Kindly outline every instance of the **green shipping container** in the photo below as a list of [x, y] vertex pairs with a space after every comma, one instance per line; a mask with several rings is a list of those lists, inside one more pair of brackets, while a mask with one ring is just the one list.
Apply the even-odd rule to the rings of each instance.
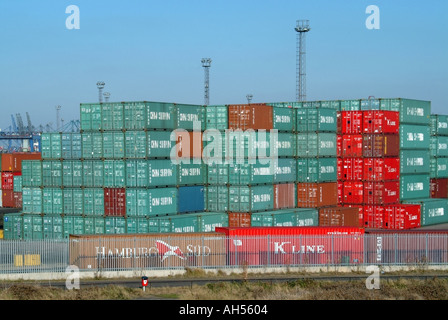
[[147, 114], [148, 110], [146, 104], [143, 102], [124, 102], [124, 128], [127, 130], [142, 130], [146, 129]]
[[297, 173], [296, 160], [292, 158], [279, 158], [275, 160], [271, 160], [273, 161], [274, 169], [274, 180], [273, 178], [274, 183], [293, 182], [295, 182], [297, 177]]
[[81, 137], [82, 139], [82, 159], [103, 159], [103, 136], [101, 132], [84, 132]]
[[448, 157], [441, 157], [437, 158], [431, 157], [430, 160], [430, 178], [438, 178], [436, 179], [444, 178], [448, 178]]
[[205, 130], [213, 129], [220, 130], [225, 131], [223, 130], [228, 129], [228, 110], [226, 105], [212, 105], [210, 106], [206, 106], [206, 111]]
[[126, 183], [126, 179], [125, 160], [104, 160], [104, 187], [125, 187]]
[[302, 109], [296, 109], [296, 131], [304, 133], [305, 132], [337, 132], [337, 113], [336, 109], [328, 108], [304, 108]]
[[83, 185], [85, 187], [104, 187], [104, 162], [101, 160], [86, 160], [82, 162], [82, 167], [83, 175], [82, 173]]
[[186, 233], [199, 232], [199, 228], [198, 215], [196, 214], [184, 214], [180, 215], [172, 216], [168, 219], [170, 219], [171, 225], [171, 232], [178, 233]]
[[195, 164], [193, 160], [192, 163], [184, 163], [181, 161], [177, 167], [177, 185], [181, 186], [188, 185], [202, 185], [206, 183], [206, 177], [207, 179], [206, 170], [206, 166], [201, 161], [199, 164]]
[[104, 190], [101, 188], [83, 188], [83, 214], [87, 215], [96, 216], [104, 216]]
[[229, 212], [229, 191], [227, 185], [207, 185], [206, 188], [206, 210], [212, 212]]
[[340, 111], [359, 111], [361, 107], [361, 100], [340, 100]]
[[421, 204], [421, 227], [432, 225], [448, 223], [448, 199], [426, 198], [421, 198], [423, 199], [418, 199], [406, 201], [403, 201], [403, 203], [416, 204]]
[[103, 219], [105, 219], [105, 234], [125, 234], [126, 232], [126, 221], [124, 217], [115, 217], [107, 216]]
[[126, 187], [148, 187], [149, 183], [148, 184], [149, 179], [148, 164], [147, 160], [126, 160]]
[[41, 215], [31, 214], [24, 214], [23, 217], [23, 239], [26, 240], [40, 240], [44, 238], [43, 231], [43, 219]]
[[3, 217], [3, 221], [4, 239], [7, 240], [18, 240], [23, 239], [23, 234], [22, 230], [23, 226], [23, 217], [22, 213], [5, 213]]
[[19, 176], [13, 176], [13, 192], [22, 192], [22, 177], [21, 175]]
[[104, 234], [105, 232], [105, 221], [104, 217], [100, 216], [94, 217], [96, 216], [85, 216], [83, 217], [84, 223], [84, 230], [83, 234]]
[[164, 186], [175, 186], [177, 183], [177, 165], [172, 163], [171, 160], [157, 159], [147, 160], [148, 166], [148, 177], [149, 175], [148, 184], [149, 187]]
[[42, 185], [46, 187], [61, 187], [63, 186], [62, 181], [62, 161], [52, 160], [43, 160], [42, 163]]
[[291, 133], [295, 131], [296, 125], [296, 109], [291, 108], [279, 107], [274, 106], [273, 109], [273, 129], [277, 130], [280, 132], [289, 132]]
[[400, 174], [430, 173], [430, 156], [427, 150], [400, 150]]
[[107, 159], [123, 159], [125, 156], [125, 137], [123, 132], [103, 132], [102, 135], [103, 139], [102, 146], [102, 158]]
[[410, 174], [408, 175], [400, 175], [400, 200], [408, 200], [422, 198], [426, 198], [430, 197], [430, 174]]
[[102, 108], [100, 104], [80, 104], [80, 120], [81, 130], [84, 132], [94, 131], [98, 131], [102, 129]]
[[152, 233], [170, 233], [171, 231], [171, 222], [169, 218], [170, 217], [151, 217], [148, 219], [149, 223], [149, 232]]
[[46, 160], [55, 159], [61, 159], [62, 157], [62, 142], [61, 133], [42, 133], [41, 138], [41, 153], [42, 159]]
[[337, 158], [297, 158], [297, 182], [328, 182], [337, 181]]
[[176, 118], [176, 129], [182, 129], [190, 131], [204, 131], [205, 123], [205, 112], [206, 108], [204, 106], [200, 105], [175, 104]]
[[198, 213], [197, 215], [198, 219], [199, 232], [215, 232], [215, 228], [218, 227], [228, 227], [228, 217], [226, 213], [214, 212], [206, 212], [202, 213]]
[[112, 131], [112, 130], [116, 131], [124, 129], [124, 107], [122, 103], [103, 103], [101, 107], [102, 107], [101, 114], [102, 121], [101, 125], [101, 129], [107, 131]]
[[[297, 145], [296, 140], [296, 135], [293, 133], [288, 133], [280, 132], [276, 135], [271, 133], [272, 140], [272, 144], [273, 148], [276, 153], [276, 156], [281, 157], [295, 157], [297, 152], [296, 149]], [[274, 156], [275, 152], [271, 155]]]
[[162, 188], [148, 189], [148, 194], [149, 198], [148, 201], [149, 209], [148, 216], [165, 215], [172, 215], [177, 213], [177, 194], [178, 196], [177, 188], [172, 187], [170, 188]]
[[149, 131], [145, 134], [147, 134], [147, 158], [169, 158], [172, 148], [176, 145], [174, 139], [175, 141], [175, 137], [173, 134], [173, 140], [171, 140], [171, 136], [172, 132], [170, 131]]
[[341, 101], [337, 100], [327, 100], [325, 101], [321, 101], [321, 107], [324, 108], [328, 108], [337, 109], [335, 110], [339, 111], [341, 106]]
[[224, 163], [212, 163], [207, 165], [206, 164], [207, 174], [207, 183], [211, 185], [227, 185], [229, 182], [229, 165]]
[[79, 188], [64, 188], [63, 191], [63, 214], [68, 215], [82, 215], [84, 211], [83, 207], [84, 203], [84, 198], [83, 189]]
[[158, 129], [171, 130], [176, 129], [176, 117], [175, 106], [173, 103], [153, 102], [145, 102], [147, 109], [147, 115], [146, 128], [151, 130]]
[[273, 185], [265, 185], [261, 186], [233, 186], [229, 187], [229, 212], [236, 212], [240, 213], [249, 212], [266, 211], [273, 210], [274, 205], [273, 202]]
[[448, 157], [448, 136], [431, 136], [430, 139], [430, 155], [433, 157]]
[[62, 159], [80, 159], [82, 155], [82, 143], [81, 134], [79, 133], [63, 133], [62, 132], [61, 137]]
[[336, 149], [336, 133], [298, 133], [296, 139], [297, 137], [297, 157], [309, 157], [313, 158], [318, 157], [336, 157], [337, 154]]
[[[259, 159], [253, 164], [248, 163], [244, 164], [229, 164], [229, 181], [230, 185], [243, 185], [268, 184], [272, 184], [274, 180], [274, 164], [274, 160], [266, 159]], [[259, 162], [263, 161], [263, 163]]]
[[66, 215], [62, 216], [63, 220], [63, 235], [64, 239], [68, 239], [70, 234], [77, 235], [85, 234], [85, 219], [83, 216], [79, 215], [73, 215], [69, 216]]
[[[230, 161], [238, 161], [244, 159], [263, 158], [271, 156], [271, 146], [275, 140], [275, 135], [272, 135], [272, 142], [270, 132], [260, 130], [256, 131], [250, 130], [244, 131], [230, 131], [225, 136], [223, 146], [224, 149], [222, 153], [224, 157]], [[204, 154], [208, 154], [205, 151]]]
[[125, 143], [125, 152], [124, 156], [128, 159], [142, 159], [147, 157], [147, 133], [143, 131], [126, 131], [124, 135]]
[[430, 121], [431, 135], [438, 136], [448, 136], [448, 115], [443, 115], [431, 114], [430, 119]]
[[30, 187], [24, 187], [22, 193], [22, 211], [23, 213], [42, 214], [43, 210], [42, 192], [42, 188]]
[[273, 226], [296, 226], [300, 227], [315, 226], [319, 226], [318, 219], [318, 209], [297, 208], [292, 210], [292, 212], [288, 212], [287, 210], [274, 212], [273, 217]]
[[430, 141], [430, 127], [427, 125], [420, 125], [400, 124], [400, 149], [425, 149], [425, 150], [429, 149]]
[[75, 160], [63, 160], [62, 163], [62, 187], [79, 187], [83, 186], [83, 162]]
[[127, 217], [126, 220], [126, 233], [129, 234], [142, 234], [149, 233], [149, 222], [148, 218], [144, 217]]
[[62, 214], [63, 212], [63, 192], [61, 188], [45, 188], [45, 186], [42, 190], [42, 213], [49, 215]]
[[40, 160], [23, 160], [22, 163], [22, 187], [38, 187], [42, 186], [42, 161]]
[[45, 239], [58, 240], [63, 239], [64, 236], [63, 231], [63, 221], [61, 215], [44, 215], [42, 219], [43, 227], [43, 238]]
[[430, 123], [431, 107], [431, 102], [429, 101], [415, 100], [398, 98], [396, 99], [380, 99], [380, 109], [383, 110], [398, 111], [400, 114], [400, 124], [411, 124], [428, 125], [428, 127]]

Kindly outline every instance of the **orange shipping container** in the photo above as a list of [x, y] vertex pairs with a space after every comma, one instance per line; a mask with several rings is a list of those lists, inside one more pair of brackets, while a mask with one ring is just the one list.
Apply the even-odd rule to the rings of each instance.
[[24, 160], [41, 160], [41, 153], [14, 153], [10, 154], [2, 154], [1, 157], [2, 157], [1, 162], [1, 171], [17, 172], [21, 172], [21, 162]]
[[360, 226], [359, 212], [359, 208], [351, 207], [339, 207], [335, 206], [333, 207], [328, 207], [319, 209], [319, 226], [325, 226], [358, 227], [362, 227], [362, 223]]
[[290, 183], [286, 184], [275, 184], [274, 187], [274, 209], [294, 208], [296, 207], [295, 184], [293, 183]]
[[297, 183], [297, 207], [308, 208], [316, 208], [328, 206], [334, 206], [338, 204], [338, 186], [337, 182], [326, 182], [322, 183]]
[[244, 105], [228, 105], [228, 117], [229, 129], [234, 130], [245, 130], [249, 129], [258, 130], [273, 130], [273, 107], [265, 104], [246, 104]]
[[228, 214], [228, 223], [229, 227], [250, 227], [251, 225], [251, 214], [249, 213], [235, 213], [231, 212], [229, 213]]

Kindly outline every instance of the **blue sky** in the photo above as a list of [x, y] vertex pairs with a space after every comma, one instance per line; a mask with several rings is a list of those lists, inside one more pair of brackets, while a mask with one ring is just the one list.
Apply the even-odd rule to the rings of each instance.
[[[294, 30], [297, 19], [309, 19], [312, 30], [307, 36], [307, 100], [378, 98], [390, 98], [399, 97], [432, 101], [432, 113], [448, 114], [448, 2], [444, 0], [415, 1], [393, 0], [323, 0], [307, 1], [291, 0], [163, 1], [43, 0], [38, 2], [29, 0], [1, 0], [0, 5], [0, 37], [2, 44], [0, 55], [0, 84], [1, 108], [0, 127], [4, 130], [11, 125], [10, 114], [29, 112], [34, 125], [56, 123], [56, 105], [62, 105], [61, 116], [65, 121], [79, 119], [79, 103], [98, 101], [97, 80], [104, 81], [113, 101], [131, 101], [140, 100], [203, 104], [203, 70], [200, 58], [209, 57], [213, 60], [210, 72], [210, 104], [246, 103], [246, 94], [253, 94], [253, 102], [294, 101], [296, 80], [296, 34]], [[380, 30], [368, 30], [364, 24], [368, 16], [365, 12], [368, 5], [377, 5], [380, 10]], [[65, 23], [70, 14], [64, 13], [69, 5], [78, 5], [80, 12], [80, 30], [68, 30]]]

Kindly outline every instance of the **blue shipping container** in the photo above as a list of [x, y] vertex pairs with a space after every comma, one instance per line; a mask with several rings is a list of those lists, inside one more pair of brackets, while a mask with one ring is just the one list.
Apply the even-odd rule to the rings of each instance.
[[203, 211], [205, 211], [205, 207], [204, 186], [186, 186], [184, 187], [179, 187], [178, 192], [178, 212], [181, 213]]

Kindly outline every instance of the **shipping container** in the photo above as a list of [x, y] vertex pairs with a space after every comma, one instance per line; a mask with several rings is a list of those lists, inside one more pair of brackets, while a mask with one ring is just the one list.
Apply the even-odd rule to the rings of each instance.
[[23, 217], [22, 213], [5, 213], [3, 216], [3, 221], [4, 239], [7, 240], [19, 240], [23, 239], [23, 234], [22, 230], [23, 226]]
[[295, 182], [297, 178], [297, 165], [296, 167], [297, 161], [293, 158], [279, 158], [271, 161], [271, 166], [275, 167], [273, 168], [274, 172], [273, 183], [282, 183]]
[[431, 135], [436, 136], [447, 136], [448, 134], [448, 115], [445, 115], [431, 114], [430, 119], [430, 125]]
[[121, 217], [126, 215], [126, 192], [125, 188], [104, 188], [104, 212], [105, 216], [112, 216], [114, 217], [119, 216]]
[[364, 181], [364, 199], [363, 203], [367, 205], [381, 205], [399, 203], [400, 199], [400, 188], [399, 181]]
[[430, 151], [430, 155], [434, 157], [448, 157], [448, 136], [431, 136], [430, 139], [430, 147], [429, 145]]
[[[178, 205], [178, 190], [174, 187], [169, 188], [153, 188], [147, 189], [148, 193], [148, 209], [147, 207], [148, 216], [163, 215], [171, 215], [177, 213]], [[137, 214], [142, 212], [139, 210], [144, 210], [144, 208], [137, 208]], [[143, 200], [140, 199], [142, 205]]]
[[297, 203], [297, 196], [296, 187], [295, 183], [284, 183], [282, 184], [274, 184], [273, 188], [274, 204], [274, 209], [278, 209], [295, 208]]
[[12, 172], [8, 172], [2, 171], [0, 177], [1, 175], [1, 189], [4, 190], [13, 190], [14, 188], [14, 175]]
[[249, 213], [241, 212], [243, 213], [237, 212], [229, 212], [228, 215], [228, 226], [231, 227], [251, 227], [251, 214]]
[[364, 213], [363, 220], [365, 229], [366, 228], [371, 228], [380, 229], [384, 227], [384, 220], [385, 206], [381, 205], [364, 205], [363, 209]]
[[173, 132], [173, 140], [171, 140], [172, 131], [147, 131], [147, 158], [170, 158], [171, 151], [176, 144], [174, 140], [176, 135]]
[[421, 225], [421, 205], [401, 204], [396, 204], [394, 205], [389, 205], [385, 207], [384, 218], [384, 229], [390, 229], [401, 230], [406, 229], [419, 228]]
[[400, 150], [400, 172], [403, 174], [428, 173], [430, 173], [430, 153], [426, 150], [420, 150]]
[[149, 177], [148, 164], [147, 160], [132, 160], [129, 159], [125, 161], [126, 183], [126, 187], [149, 187]]
[[[147, 133], [143, 131], [126, 131], [124, 134], [124, 157], [127, 159], [145, 159], [147, 156], [147, 147], [149, 146], [147, 140]], [[167, 132], [162, 132], [165, 133]]]
[[0, 159], [1, 157], [1, 171], [15, 172], [18, 173], [23, 171], [22, 164], [23, 161], [38, 160], [42, 160], [41, 153], [2, 153]]
[[228, 128], [228, 113], [227, 106], [225, 105], [208, 105], [210, 106], [206, 106], [206, 111], [205, 130], [214, 129], [223, 131]]
[[98, 131], [102, 129], [102, 109], [101, 104], [97, 103], [94, 104], [82, 103], [80, 105], [80, 122], [81, 132], [85, 132]]
[[398, 134], [400, 125], [399, 120], [399, 113], [394, 111], [384, 111], [370, 110], [368, 111], [363, 111], [363, 126], [362, 132], [365, 134], [385, 133], [392, 134]]
[[197, 214], [198, 220], [198, 226], [199, 232], [215, 232], [215, 228], [218, 227], [228, 227], [228, 217], [226, 213], [216, 212], [202, 212], [204, 213], [199, 213]]
[[317, 208], [327, 206], [333, 206], [338, 204], [338, 187], [337, 182], [326, 182], [322, 183], [297, 183], [297, 206], [307, 208]]
[[13, 178], [13, 191], [16, 192], [22, 192], [22, 178], [21, 174], [19, 175], [14, 175]]
[[149, 222], [148, 218], [144, 217], [127, 217], [126, 220], [126, 233], [129, 234], [144, 234], [149, 233]]
[[360, 134], [348, 134], [346, 135], [339, 135], [337, 139], [338, 139], [338, 156], [345, 158], [352, 157], [363, 157], [363, 136]]
[[364, 185], [362, 181], [344, 181], [343, 184], [343, 194], [342, 203], [345, 204], [363, 204], [364, 202]]
[[61, 188], [50, 188], [44, 187], [42, 190], [42, 213], [46, 215], [54, 215], [59, 214], [59, 215], [63, 213], [63, 192]]
[[298, 133], [296, 138], [297, 140], [297, 157], [336, 157], [337, 153], [336, 142], [336, 133]]
[[213, 212], [228, 212], [229, 208], [229, 193], [228, 186], [224, 185], [209, 185], [205, 187], [206, 189], [206, 210]]
[[15, 208], [22, 208], [23, 204], [23, 197], [22, 192], [13, 192], [14, 209]]
[[274, 161], [276, 160], [264, 159], [259, 159], [250, 162], [254, 162], [253, 164], [249, 163], [242, 164], [234, 163], [229, 163], [229, 185], [245, 185], [268, 184], [272, 184], [274, 180]]
[[126, 187], [126, 169], [124, 160], [104, 160], [104, 187], [116, 188], [121, 187]]
[[182, 161], [178, 164], [177, 171], [177, 185], [181, 186], [186, 185], [205, 185], [207, 176], [206, 170], [206, 166], [202, 163], [195, 164], [194, 161], [190, 163], [185, 163]]
[[176, 129], [181, 129], [189, 131], [203, 131], [205, 126], [205, 107], [201, 105], [177, 104], [175, 104], [176, 120]]
[[79, 133], [62, 133], [61, 136], [61, 155], [62, 159], [66, 160], [73, 159], [81, 159], [82, 155], [82, 141], [81, 134]]
[[84, 224], [84, 230], [83, 234], [104, 234], [105, 232], [105, 221], [104, 217], [87, 216], [83, 216]]
[[337, 132], [337, 110], [330, 108], [302, 108], [300, 109], [296, 109], [296, 132]]
[[358, 211], [358, 215], [359, 227], [363, 227], [365, 226], [364, 221], [364, 205], [362, 204], [343, 204], [339, 203], [338, 205], [343, 207], [356, 208]]
[[[359, 181], [363, 180], [363, 174], [365, 173], [364, 168], [364, 158], [344, 158], [340, 158], [339, 161], [340, 165], [339, 166], [339, 180], [346, 181]], [[370, 158], [365, 158], [366, 159], [372, 159]]]
[[[22, 193], [23, 208], [22, 211], [24, 213], [41, 214], [42, 212], [43, 207], [42, 196], [42, 190], [41, 188], [31, 187], [24, 187]], [[3, 193], [5, 192], [4, 190]]]
[[296, 139], [296, 135], [293, 133], [280, 132], [274, 135], [271, 131], [270, 135], [270, 139], [272, 144], [273, 150], [268, 150], [267, 156], [290, 157], [296, 157], [296, 150], [297, 144]]
[[431, 106], [431, 102], [429, 101], [416, 100], [408, 99], [397, 98], [395, 99], [380, 99], [380, 109], [383, 110], [398, 111], [400, 115], [400, 124], [413, 124], [428, 125], [430, 124]]
[[125, 159], [125, 142], [124, 133], [120, 131], [121, 132], [103, 132], [102, 135], [103, 139], [102, 144], [102, 157], [100, 158], [107, 159]]
[[61, 133], [57, 132], [53, 133], [42, 133], [41, 138], [41, 153], [42, 159], [49, 160], [61, 159], [62, 157], [62, 140]]
[[155, 130], [161, 129], [162, 130], [170, 130], [176, 129], [176, 112], [174, 103], [152, 102], [145, 102], [147, 109], [147, 114], [146, 129]]
[[241, 213], [248, 212], [269, 211], [274, 209], [274, 202], [273, 185], [272, 184], [268, 185], [242, 186], [231, 185], [229, 188], [229, 212], [237, 212]]
[[178, 212], [181, 213], [194, 212], [205, 211], [205, 190], [204, 186], [186, 186], [178, 188]]
[[304, 227], [309, 226], [318, 226], [318, 209], [292, 208], [294, 209], [288, 209], [254, 213], [251, 214], [251, 227], [262, 227], [285, 226], [300, 226]]
[[103, 159], [103, 136], [101, 132], [83, 132], [81, 136], [82, 146], [82, 160], [89, 159]]
[[120, 131], [124, 129], [124, 107], [122, 103], [103, 103], [101, 106], [101, 129], [104, 131]]
[[[80, 235], [85, 233], [85, 219], [83, 216], [79, 215], [64, 215], [62, 216], [63, 220], [63, 235], [64, 239], [69, 239], [71, 235]], [[104, 217], [102, 220], [104, 221]]]
[[273, 111], [272, 107], [264, 104], [248, 104], [244, 105], [228, 105], [228, 120], [229, 124], [228, 129], [236, 130], [238, 129], [245, 130], [249, 129], [258, 130], [260, 129], [269, 130], [273, 129]]
[[168, 215], [164, 217], [149, 217], [148, 219], [149, 229], [149, 233], [170, 233], [171, 231], [171, 222]]
[[367, 181], [382, 181], [399, 180], [400, 172], [406, 168], [400, 167], [400, 158], [390, 158], [363, 158], [363, 175], [362, 180]]
[[44, 239], [43, 230], [43, 219], [41, 215], [31, 214], [24, 214], [23, 217], [23, 239], [26, 240], [40, 240]]
[[176, 158], [181, 159], [201, 159], [203, 150], [202, 132], [198, 131], [188, 131], [182, 130], [184, 131], [175, 131], [176, 145], [175, 154]]
[[342, 103], [338, 100], [324, 100], [326, 101], [321, 101], [321, 107], [324, 108], [332, 108], [338, 111], [340, 110], [340, 103]]
[[62, 181], [62, 161], [54, 160], [43, 160], [42, 163], [42, 186], [51, 187], [61, 187], [63, 186]]
[[146, 125], [148, 114], [147, 116], [148, 108], [144, 102], [124, 102], [123, 106], [124, 120], [124, 128], [127, 130], [142, 130], [146, 129]]
[[340, 134], [347, 135], [345, 134], [356, 135], [363, 133], [363, 111], [342, 111], [337, 113], [337, 132]]
[[171, 232], [178, 233], [190, 233], [199, 232], [199, 225], [198, 216], [195, 214], [182, 214], [180, 215], [176, 215], [169, 218], [171, 222]]
[[70, 236], [71, 241], [69, 263], [76, 266], [82, 270], [96, 270], [101, 267], [125, 269], [148, 269], [169, 267], [182, 268], [191, 266], [206, 267], [214, 267], [226, 265], [226, 253], [225, 238], [223, 234], [215, 233], [169, 233], [165, 234], [130, 234], [108, 235], [92, 235]]
[[359, 100], [341, 100], [340, 103], [340, 111], [358, 111], [360, 110], [360, 106], [361, 100], [357, 99]]
[[12, 190], [1, 190], [2, 206], [4, 208], [16, 208], [16, 204], [14, 198], [14, 191]]
[[328, 226], [328, 227], [332, 226], [337, 227], [335, 226], [346, 227], [362, 227], [359, 222], [359, 208], [345, 207], [334, 206], [332, 207], [321, 208], [318, 210], [319, 216], [319, 226], [323, 227], [324, 226]]
[[280, 132], [289, 132], [291, 133], [295, 131], [296, 127], [296, 109], [291, 108], [277, 107], [272, 107], [273, 125], [273, 129], [277, 130]]
[[83, 160], [82, 163], [82, 185], [85, 187], [104, 187], [104, 161], [100, 160]]
[[448, 198], [448, 178], [442, 178], [438, 179], [432, 178], [434, 179], [430, 179], [430, 192], [431, 198]]
[[[272, 157], [274, 156], [273, 152], [277, 151], [278, 152], [285, 153], [283, 146], [279, 144], [279, 138], [278, 133], [274, 134], [265, 130], [259, 130], [255, 131], [250, 129], [245, 131], [238, 130], [232, 131], [227, 131], [223, 138], [224, 139], [221, 145], [224, 149], [221, 153], [224, 158], [230, 162], [232, 161], [237, 163], [246, 159], [250, 159]], [[219, 153], [214, 152], [216, 158], [220, 158]], [[214, 144], [215, 149], [221, 146], [218, 144]], [[211, 151], [209, 151], [204, 154], [208, 157]], [[281, 135], [281, 139], [288, 138]], [[210, 138], [206, 137], [208, 142]], [[270, 145], [274, 146], [272, 149]]]
[[125, 234], [126, 232], [126, 221], [124, 217], [112, 216], [107, 216], [103, 219], [105, 219], [105, 235], [116, 234]]
[[301, 182], [320, 182], [337, 181], [337, 159], [334, 157], [330, 157], [328, 158], [297, 158], [296, 162], [297, 166], [297, 174], [296, 181]]
[[174, 186], [177, 184], [177, 165], [170, 160], [158, 159], [147, 160], [148, 166], [148, 177], [149, 175], [148, 183], [148, 187]]
[[406, 175], [402, 174], [400, 177], [400, 200], [407, 200], [423, 198], [430, 198], [430, 178], [429, 174], [414, 174]]
[[43, 234], [43, 238], [45, 239], [58, 240], [63, 239], [63, 221], [61, 215], [44, 215], [42, 218]]
[[399, 157], [400, 136], [395, 134], [363, 134], [363, 157]]
[[84, 212], [84, 198], [83, 189], [79, 188], [63, 188], [63, 215], [82, 215]]
[[83, 188], [83, 214], [91, 216], [104, 216], [104, 190], [101, 188]]
[[368, 99], [362, 99], [360, 102], [360, 110], [370, 111], [371, 110], [379, 110], [380, 108], [380, 103], [379, 99], [374, 99], [370, 98]]
[[210, 185], [227, 185], [229, 182], [229, 165], [224, 163], [211, 163], [206, 165], [207, 175], [207, 183]]
[[448, 216], [447, 212], [448, 208], [448, 199], [420, 198], [422, 199], [416, 199], [403, 201], [403, 203], [412, 204], [421, 204], [421, 227], [432, 225], [448, 223]]
[[430, 139], [430, 129], [429, 125], [419, 125], [401, 124], [400, 127], [400, 149], [425, 149], [425, 150], [429, 149]]
[[430, 178], [448, 178], [448, 157], [443, 157], [435, 158], [431, 157], [430, 160]]
[[83, 186], [83, 162], [75, 160], [63, 160], [62, 163], [62, 187], [79, 187]]

